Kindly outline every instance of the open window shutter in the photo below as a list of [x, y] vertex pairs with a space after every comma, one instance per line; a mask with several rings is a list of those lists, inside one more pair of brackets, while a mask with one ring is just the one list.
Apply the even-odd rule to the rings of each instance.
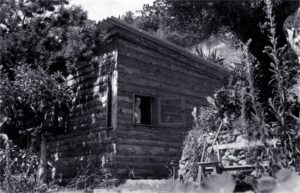
[[185, 117], [186, 119], [185, 110], [185, 102], [183, 98], [175, 97], [167, 97], [165, 98], [159, 98], [158, 101], [158, 124], [161, 125], [185, 125], [186, 122]]

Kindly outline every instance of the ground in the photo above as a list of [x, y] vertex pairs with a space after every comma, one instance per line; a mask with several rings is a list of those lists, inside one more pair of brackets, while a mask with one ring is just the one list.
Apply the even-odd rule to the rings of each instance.
[[[127, 180], [125, 184], [123, 184], [118, 187], [102, 189], [98, 189], [94, 190], [94, 193], [166, 193], [173, 192], [172, 190], [174, 186], [174, 182], [171, 180]], [[85, 191], [73, 190], [64, 190], [57, 192], [60, 193], [81, 193]]]

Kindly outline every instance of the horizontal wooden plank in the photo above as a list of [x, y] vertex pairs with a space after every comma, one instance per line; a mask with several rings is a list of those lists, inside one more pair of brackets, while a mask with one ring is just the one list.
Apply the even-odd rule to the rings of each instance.
[[50, 145], [55, 144], [55, 145], [59, 142], [67, 142], [73, 140], [84, 140], [82, 139], [97, 137], [101, 139], [101, 138], [105, 138], [107, 136], [112, 136], [113, 131], [110, 129], [105, 128], [107, 127], [101, 126], [97, 126], [98, 129], [93, 129], [85, 130], [69, 131], [71, 132], [62, 135], [54, 136], [49, 136], [47, 139], [47, 146], [48, 144]]
[[109, 63], [103, 64], [100, 58], [100, 62], [96, 65], [90, 64], [91, 63], [84, 65], [86, 66], [78, 67], [77, 67], [75, 72], [70, 75], [67, 80], [70, 81], [77, 80], [75, 79], [80, 79], [89, 75], [93, 75], [96, 76], [100, 75], [104, 75], [109, 71], [110, 67]]
[[155, 155], [168, 156], [168, 154], [180, 154], [181, 156], [181, 149], [177, 148], [168, 148], [151, 146], [139, 145], [126, 145], [122, 144], [117, 146], [117, 152], [122, 152], [122, 154], [135, 155], [135, 154], [146, 155]]
[[97, 77], [103, 77], [107, 79], [107, 72], [105, 71], [98, 72], [96, 71], [89, 71], [91, 72], [87, 72], [79, 76], [73, 74], [70, 78], [67, 83], [72, 87], [76, 87], [81, 84], [88, 81], [92, 81], [97, 82], [95, 81], [99, 78]]
[[87, 95], [92, 95], [90, 94], [96, 95], [103, 92], [106, 92], [107, 88], [107, 82], [99, 84], [89, 83], [91, 84], [85, 83], [80, 85], [73, 89], [74, 92], [78, 100], [81, 97], [85, 97]]
[[217, 150], [230, 149], [241, 149], [257, 147], [262, 146], [264, 145], [260, 142], [258, 140], [257, 142], [253, 141], [254, 142], [248, 142], [244, 141], [242, 142], [232, 143], [216, 145], [213, 146], [213, 149]]
[[151, 161], [163, 163], [168, 163], [172, 160], [174, 160], [178, 161], [180, 158], [181, 157], [176, 155], [174, 156], [169, 156], [171, 155], [166, 156], [162, 156], [144, 155], [130, 155], [130, 156], [122, 154], [117, 154], [114, 156], [114, 160], [118, 160], [119, 162], [126, 161], [135, 161], [142, 162], [146, 160], [147, 161]]
[[[123, 48], [125, 46], [139, 50], [145, 49], [147, 54], [151, 54], [158, 58], [159, 57], [168, 59], [178, 61], [178, 66], [182, 65], [184, 66], [188, 66], [193, 69], [198, 70], [204, 70], [213, 74], [216, 73], [224, 74], [224, 71], [221, 70], [221, 68], [216, 68], [216, 66], [212, 64], [210, 65], [205, 64], [205, 61], [201, 62], [193, 60], [191, 60], [191, 58], [183, 56], [182, 53], [176, 53], [162, 47], [156, 44], [145, 39], [141, 41], [140, 37], [133, 36], [132, 37], [130, 33], [124, 33], [127, 35], [121, 34], [122, 39], [119, 40], [119, 46]], [[119, 53], [120, 52], [127, 49], [120, 49]], [[137, 41], [135, 40], [140, 39]]]
[[143, 136], [143, 135], [148, 138], [149, 137], [155, 137], [160, 136], [172, 138], [176, 138], [177, 139], [181, 137], [185, 136], [188, 130], [183, 129], [185, 128], [179, 127], [177, 130], [175, 127], [171, 129], [169, 128], [171, 127], [163, 126], [157, 126], [152, 127], [137, 125], [131, 125], [133, 124], [128, 125], [124, 125], [120, 124], [118, 128], [117, 133], [119, 135], [123, 135], [127, 134], [136, 137], [140, 135]]
[[[224, 166], [220, 167], [222, 171], [252, 171], [256, 169], [256, 167], [255, 165], [251, 165], [247, 164], [249, 165], [238, 165]], [[202, 163], [198, 163], [198, 165], [204, 167], [205, 171], [208, 172], [212, 172], [214, 167], [216, 166], [212, 166], [213, 164], [214, 163], [200, 162]], [[264, 167], [269, 167], [269, 163], [266, 162], [261, 165]], [[220, 163], [219, 161], [218, 163]]]
[[[225, 171], [252, 171], [256, 168], [255, 165], [236, 165], [234, 166], [223, 166], [222, 170]], [[269, 164], [264, 164], [261, 166], [265, 167], [269, 167]]]
[[74, 90], [75, 96], [76, 98], [76, 96], [80, 97], [92, 94], [96, 95], [95, 96], [100, 94], [103, 95], [107, 92], [107, 85], [105, 84], [101, 84], [103, 85], [92, 86], [88, 88], [80, 89], [80, 87], [76, 88], [75, 92]]
[[107, 128], [107, 127], [104, 121], [98, 121], [100, 122], [90, 123], [77, 124], [73, 126], [71, 126], [70, 125], [69, 130], [74, 131], [80, 131], [80, 132], [85, 130], [87, 131], [91, 131], [96, 130], [94, 131], [98, 130], [96, 131], [102, 130]]
[[106, 113], [104, 110], [103, 112], [96, 114], [86, 115], [81, 117], [77, 116], [74, 116], [70, 117], [69, 121], [69, 125], [71, 128], [74, 127], [85, 124], [93, 124], [106, 125]]
[[70, 118], [72, 117], [76, 117], [89, 115], [91, 116], [93, 114], [100, 114], [106, 112], [105, 110], [106, 109], [100, 106], [94, 105], [92, 106], [80, 106], [75, 108], [71, 108], [70, 113]]
[[[168, 93], [172, 92], [178, 96], [193, 96], [206, 98], [206, 97], [211, 95], [213, 86], [211, 85], [209, 89], [205, 89], [207, 88], [203, 86], [194, 85], [185, 83], [189, 81], [185, 81], [182, 83], [177, 84], [179, 85], [174, 85], [168, 84], [165, 80], [165, 79], [158, 80], [154, 80], [149, 77], [129, 76], [131, 75], [124, 74], [120, 71], [119, 78], [120, 86], [122, 86], [122, 89], [126, 89], [129, 85], [134, 85], [139, 87], [140, 91], [143, 91], [145, 87], [154, 89], [155, 90], [160, 90], [165, 92]], [[175, 80], [172, 81], [175, 82]]]
[[79, 156], [85, 156], [96, 155], [100, 155], [104, 153], [113, 152], [113, 146], [105, 145], [98, 144], [94, 144], [93, 146], [91, 145], [84, 148], [80, 147], [76, 147], [75, 149], [71, 149], [64, 151], [57, 152], [58, 158], [65, 158]]
[[184, 89], [185, 88], [180, 89], [173, 87], [169, 87], [166, 85], [153, 83], [152, 85], [152, 82], [141, 81], [141, 80], [133, 82], [128, 83], [126, 80], [119, 79], [119, 90], [126, 91], [138, 94], [145, 95], [152, 95], [156, 96], [159, 91], [162, 93], [173, 93], [174, 95], [181, 96], [193, 96], [201, 98], [205, 100], [207, 96], [210, 96], [208, 94], [204, 94], [200, 92], [192, 91], [194, 90]]
[[[125, 90], [118, 90], [118, 101], [132, 103], [134, 94], [149, 95], [150, 95], [156, 98], [157, 99], [163, 97], [179, 97], [178, 94], [164, 91], [157, 90], [151, 94], [152, 93], [148, 94], [143, 90], [139, 91], [140, 90], [135, 91]], [[206, 106], [208, 105], [207, 100], [206, 98], [200, 98], [196, 96], [189, 96], [181, 95], [184, 97], [186, 105], [190, 108], [192, 109], [195, 106]], [[124, 101], [125, 100], [127, 101]]]
[[159, 166], [164, 168], [166, 163], [156, 162], [151, 161], [145, 162], [147, 161], [142, 162], [136, 161], [127, 161], [121, 160], [123, 161], [118, 161], [114, 162], [114, 164], [116, 167], [131, 168], [129, 167], [136, 168], [150, 168], [159, 167]]
[[69, 115], [71, 119], [71, 117], [79, 117], [89, 115], [95, 114], [99, 114], [104, 112], [104, 109], [103, 108], [99, 108], [96, 106], [92, 107], [94, 108], [82, 108], [72, 109], [72, 113], [71, 111]]
[[180, 149], [182, 146], [182, 144], [177, 142], [178, 143], [174, 142], [163, 141], [161, 138], [157, 140], [150, 140], [146, 138], [144, 139], [125, 138], [124, 138], [120, 140], [119, 139], [118, 145], [135, 145], [137, 146], [142, 145], [156, 147], [172, 148], [176, 148]]
[[68, 138], [57, 141], [48, 142], [47, 145], [47, 147], [51, 150], [57, 149], [58, 150], [66, 150], [66, 146], [67, 148], [68, 149], [75, 149], [79, 147], [86, 147], [90, 145], [94, 145], [97, 144], [102, 145], [104, 144], [105, 145], [112, 142], [110, 141], [112, 141], [109, 134], [105, 133], [101, 135], [100, 132], [98, 135], [90, 136], [89, 135], [85, 136], [79, 136], [72, 138]]
[[92, 109], [96, 109], [105, 110], [106, 108], [106, 97], [105, 97], [101, 99], [103, 101], [95, 100], [89, 101], [85, 103], [72, 106], [70, 109], [70, 112], [73, 113], [78, 113], [78, 111], [88, 110], [91, 111]]
[[[188, 71], [184, 69], [180, 69], [176, 70], [169, 68], [164, 68], [159, 61], [154, 61], [150, 64], [149, 60], [145, 60], [142, 58], [132, 58], [125, 56], [120, 55], [120, 61], [119, 70], [121, 73], [125, 73], [131, 76], [140, 76], [158, 81], [159, 80], [166, 80], [166, 83], [174, 86], [178, 85], [185, 86], [193, 85], [201, 88], [205, 88], [205, 90], [211, 90], [215, 89], [211, 85], [219, 86], [217, 85], [222, 83], [215, 80], [204, 76], [199, 76], [199, 74], [192, 74]], [[187, 81], [189, 84], [184, 85]]]

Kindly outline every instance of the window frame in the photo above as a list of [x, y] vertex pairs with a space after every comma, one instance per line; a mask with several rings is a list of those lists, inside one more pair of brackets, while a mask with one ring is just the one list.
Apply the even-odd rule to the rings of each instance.
[[[132, 116], [132, 124], [135, 126], [153, 127], [156, 127], [157, 123], [157, 115], [156, 100], [157, 100], [155, 96], [154, 95], [138, 94], [134, 93], [136, 94], [133, 94], [133, 99]], [[151, 123], [150, 125], [139, 123], [135, 123], [135, 118], [134, 113], [135, 113], [136, 97], [146, 97], [151, 99]]]

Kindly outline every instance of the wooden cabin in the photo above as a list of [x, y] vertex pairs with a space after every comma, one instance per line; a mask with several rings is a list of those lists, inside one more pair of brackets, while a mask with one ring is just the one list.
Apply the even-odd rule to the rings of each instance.
[[206, 97], [212, 95], [215, 89], [224, 83], [227, 72], [217, 64], [198, 57], [188, 52], [184, 49], [131, 26], [115, 18], [109, 18], [99, 23], [98, 28], [107, 34], [106, 43], [102, 53], [93, 64], [79, 64], [76, 72], [69, 77], [69, 82], [76, 94], [70, 114], [69, 121], [69, 131], [65, 134], [54, 137], [48, 141], [48, 148], [54, 161], [56, 176], [65, 180], [71, 179], [80, 172], [79, 168], [86, 167], [91, 163], [98, 163], [99, 167], [93, 166], [95, 170], [101, 168], [109, 168], [119, 176], [126, 177], [143, 177], [152, 178], [167, 177], [170, 171], [170, 164], [172, 160], [176, 162], [180, 159], [184, 138], [188, 130], [192, 128], [193, 122], [191, 113], [193, 108], [206, 105]]

